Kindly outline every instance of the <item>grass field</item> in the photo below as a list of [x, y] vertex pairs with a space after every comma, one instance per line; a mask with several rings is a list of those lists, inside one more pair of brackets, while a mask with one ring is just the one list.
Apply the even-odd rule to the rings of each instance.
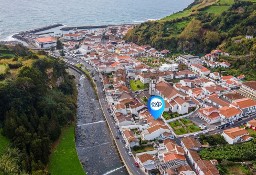
[[75, 175], [83, 175], [85, 174], [78, 158], [75, 145], [74, 130], [74, 126], [71, 126], [64, 129], [63, 128], [62, 134], [60, 138], [59, 143], [56, 148], [53, 152], [51, 156], [50, 155], [49, 172], [53, 175], [68, 175], [72, 174]]
[[131, 80], [130, 82], [130, 86], [133, 92], [134, 91], [143, 90], [145, 88], [143, 83], [139, 80]]
[[236, 164], [234, 165], [225, 165], [225, 167], [227, 171], [228, 172], [224, 174], [228, 175], [243, 175], [252, 174], [249, 169], [248, 167], [240, 165], [241, 164]]
[[171, 20], [180, 18], [190, 16], [192, 11], [193, 10], [186, 10], [176, 13], [173, 14], [162, 19], [163, 20]]
[[5, 137], [2, 135], [2, 129], [0, 129], [0, 155], [3, 153], [8, 146], [9, 144], [9, 140]]
[[181, 115], [177, 113], [167, 112], [163, 112], [163, 116], [165, 120], [167, 120], [181, 116]]
[[246, 129], [249, 133], [249, 135], [255, 138], [256, 138], [256, 131], [252, 129], [248, 128]]
[[[191, 15], [192, 15], [201, 9], [216, 3], [219, 1], [216, 0], [206, 0], [199, 4], [197, 4], [190, 8], [191, 9], [184, 10], [180, 12], [175, 13], [164, 18], [161, 20], [170, 20], [177, 19], [190, 16]], [[222, 1], [233, 1], [231, 0], [219, 0]]]
[[0, 64], [0, 75], [3, 74], [7, 73], [6, 72], [7, 66], [2, 64]]
[[150, 146], [146, 146], [134, 147], [133, 150], [134, 153], [138, 153], [150, 151], [154, 150], [154, 147], [149, 145]]
[[[11, 69], [9, 70], [10, 74], [11, 77], [15, 77], [18, 73], [21, 68], [22, 70], [22, 67], [26, 66], [31, 67], [33, 63], [36, 60], [30, 59], [26, 60], [22, 58], [19, 58], [18, 61], [14, 61], [13, 59], [0, 59], [0, 66], [6, 64], [6, 65], [10, 64], [14, 64], [21, 63], [22, 65], [22, 66], [16, 69]], [[1, 73], [1, 66], [0, 68], [0, 75]]]
[[169, 125], [173, 128], [174, 132], [178, 135], [181, 135], [189, 133], [197, 132], [201, 130], [200, 128], [191, 121], [189, 119], [183, 118], [184, 119], [177, 120], [173, 122], [170, 122]]
[[230, 6], [211, 6], [204, 10], [204, 12], [206, 12], [216, 14], [220, 14], [227, 10]]
[[232, 5], [234, 2], [234, 0], [219, 0], [218, 4], [219, 3], [221, 5]]

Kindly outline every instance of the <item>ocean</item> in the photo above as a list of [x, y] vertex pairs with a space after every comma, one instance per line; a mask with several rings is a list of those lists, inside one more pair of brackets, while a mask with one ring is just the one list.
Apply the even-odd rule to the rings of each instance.
[[168, 15], [182, 10], [194, 1], [192, 0], [67, 0], [11, 0], [13, 1], [5, 0], [0, 0], [0, 40], [12, 40], [11, 36], [16, 33], [27, 30], [45, 26], [57, 23], [60, 23], [69, 26], [75, 26], [94, 25], [138, 23], [146, 21], [149, 19], [159, 19]]

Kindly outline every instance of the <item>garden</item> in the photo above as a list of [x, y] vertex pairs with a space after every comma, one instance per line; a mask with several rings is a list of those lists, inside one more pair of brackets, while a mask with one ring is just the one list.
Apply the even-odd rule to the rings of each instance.
[[167, 120], [172, 119], [183, 115], [179, 114], [176, 112], [175, 113], [169, 112], [164, 111], [162, 116], [163, 116], [165, 120]]
[[162, 65], [163, 63], [167, 63], [166, 59], [162, 58], [157, 58], [149, 57], [147, 58], [139, 58], [138, 60], [151, 67], [158, 67]]
[[143, 96], [141, 99], [141, 101], [145, 104], [147, 104], [148, 100], [146, 96]]
[[177, 120], [169, 123], [169, 124], [173, 129], [175, 133], [175, 134], [179, 135], [183, 135], [184, 134], [197, 132], [201, 130], [201, 129], [190, 120], [186, 118], [182, 118], [184, 119]]
[[130, 86], [132, 91], [136, 91], [143, 90], [145, 87], [143, 83], [139, 80], [130, 80]]
[[142, 145], [140, 146], [134, 146], [132, 149], [133, 152], [136, 153], [140, 153], [149, 151], [153, 151], [154, 149], [155, 148], [151, 145]]

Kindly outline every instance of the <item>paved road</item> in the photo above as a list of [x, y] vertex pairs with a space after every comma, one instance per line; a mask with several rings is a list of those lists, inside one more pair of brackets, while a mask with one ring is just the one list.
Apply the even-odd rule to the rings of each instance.
[[223, 131], [223, 130], [235, 127], [238, 127], [242, 125], [255, 118], [256, 118], [256, 114], [252, 115], [251, 115], [247, 117], [243, 118], [244, 119], [240, 121], [236, 121], [235, 124], [231, 125], [229, 125], [229, 126], [222, 129], [218, 129], [208, 132], [207, 135], [221, 134]]
[[[78, 60], [83, 63], [83, 64], [94, 76], [95, 81], [97, 85], [98, 89], [99, 100], [102, 105], [102, 109], [105, 114], [106, 118], [107, 119], [110, 126], [110, 128], [114, 134], [115, 135], [120, 137], [120, 139], [116, 139], [117, 146], [121, 155], [122, 156], [132, 175], [145, 175], [145, 173], [139, 168], [134, 165], [135, 160], [134, 159], [134, 158], [128, 155], [128, 152], [126, 148], [125, 149], [125, 145], [122, 141], [121, 135], [119, 135], [118, 130], [116, 127], [114, 119], [108, 111], [109, 106], [105, 100], [106, 98], [103, 91], [103, 85], [100, 79], [99, 73], [95, 71], [93, 67], [84, 61]], [[77, 63], [78, 59], [69, 57], [68, 60], [73, 62], [76, 63]]]
[[87, 173], [89, 175], [128, 175], [127, 171], [121, 160], [116, 148], [103, 114], [99, 103], [88, 79], [81, 77], [76, 71], [71, 71], [76, 77], [77, 84], [81, 84], [78, 87], [77, 117], [76, 138], [76, 146], [79, 158], [82, 164], [84, 169]]

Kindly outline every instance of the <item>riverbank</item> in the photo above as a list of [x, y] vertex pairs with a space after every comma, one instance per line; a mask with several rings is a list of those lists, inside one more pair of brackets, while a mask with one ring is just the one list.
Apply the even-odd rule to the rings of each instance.
[[80, 84], [78, 87], [77, 117], [76, 136], [76, 147], [78, 155], [80, 161], [83, 166], [84, 170], [88, 174], [106, 174], [110, 172], [113, 175], [128, 175], [128, 174], [120, 158], [112, 138], [108, 127], [103, 114], [96, 94], [89, 80], [85, 75], [81, 77], [81, 74], [74, 70], [69, 69], [71, 74], [75, 75], [77, 83]]
[[49, 169], [49, 173], [51, 173], [51, 175], [60, 175], [58, 174], [64, 175], [68, 175], [72, 174], [77, 175], [85, 175], [85, 174], [78, 158], [75, 145], [75, 129], [74, 124], [70, 124], [72, 125], [66, 127], [62, 129], [62, 133], [59, 139], [57, 147], [53, 150], [52, 154], [50, 157]]

